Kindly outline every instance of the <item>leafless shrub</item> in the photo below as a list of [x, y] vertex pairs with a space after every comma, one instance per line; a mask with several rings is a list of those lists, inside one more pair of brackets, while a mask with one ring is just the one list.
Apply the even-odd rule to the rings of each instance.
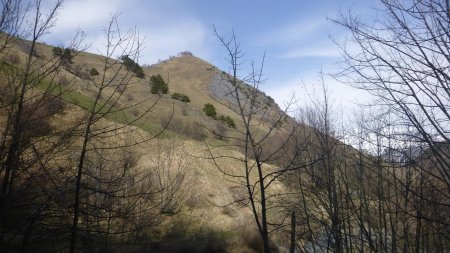
[[183, 105], [182, 109], [181, 110], [183, 116], [188, 116], [188, 109], [187, 105]]
[[10, 64], [15, 65], [20, 64], [21, 60], [19, 55], [17, 53], [13, 52], [8, 54], [5, 57], [5, 61]]
[[48, 114], [49, 115], [53, 115], [59, 113], [61, 113], [64, 109], [64, 103], [62, 99], [62, 98], [55, 96], [49, 96], [45, 102], [44, 107]]
[[224, 140], [227, 136], [227, 127], [221, 122], [217, 122], [215, 126], [213, 131], [214, 135], [217, 139]]
[[159, 204], [160, 213], [166, 215], [174, 215], [181, 211], [186, 201], [190, 196], [189, 191], [185, 190], [189, 188], [189, 176], [187, 168], [187, 162], [186, 155], [176, 150], [176, 146], [174, 142], [166, 143], [158, 142], [156, 145], [155, 156], [150, 158], [155, 166], [150, 170], [150, 175], [151, 184], [147, 187], [151, 187], [156, 194], [154, 196]]
[[64, 86], [68, 86], [70, 82], [66, 76], [64, 75], [65, 76], [61, 76], [59, 79], [58, 84]]
[[127, 86], [128, 85], [123, 84], [119, 84], [117, 87], [117, 91], [120, 93], [122, 93], [126, 90]]
[[167, 125], [167, 130], [169, 130], [186, 136], [192, 139], [197, 140], [202, 140], [206, 137], [206, 133], [204, 129], [201, 127], [199, 127], [199, 124], [190, 122], [185, 122], [182, 120], [178, 118], [174, 118], [170, 119], [169, 117], [165, 117], [160, 119], [160, 126], [162, 127], [166, 127]]

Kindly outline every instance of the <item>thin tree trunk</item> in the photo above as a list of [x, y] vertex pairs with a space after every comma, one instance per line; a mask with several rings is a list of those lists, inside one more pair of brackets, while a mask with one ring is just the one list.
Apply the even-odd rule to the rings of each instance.
[[295, 211], [292, 211], [291, 216], [291, 236], [290, 249], [290, 253], [294, 253], [295, 252], [296, 240], [296, 229], [295, 231], [296, 225], [296, 216]]

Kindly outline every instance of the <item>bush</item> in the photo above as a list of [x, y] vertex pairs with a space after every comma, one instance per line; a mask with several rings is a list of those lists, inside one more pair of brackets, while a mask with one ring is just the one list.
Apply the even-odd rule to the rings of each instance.
[[179, 100], [186, 103], [190, 102], [190, 98], [187, 96], [183, 94], [178, 93], [174, 93], [171, 95], [172, 99], [174, 99]]
[[70, 83], [66, 76], [61, 76], [59, 79], [58, 84], [64, 86], [66, 86]]
[[52, 50], [54, 56], [60, 57], [61, 59], [61, 61], [65, 62], [72, 63], [73, 55], [72, 56], [73, 50], [69, 48], [66, 48], [54, 47]]
[[100, 74], [99, 73], [96, 69], [97, 68], [91, 68], [90, 72], [89, 72], [91, 76], [95, 76]]
[[226, 138], [227, 129], [226, 128], [222, 123], [218, 122], [215, 127], [213, 132], [216, 138], [222, 140]]
[[220, 121], [224, 122], [227, 126], [231, 128], [236, 129], [236, 126], [234, 120], [229, 117], [230, 116], [225, 116], [221, 115], [219, 118]]
[[5, 61], [12, 65], [20, 64], [21, 60], [18, 54], [16, 53], [11, 53], [9, 54], [5, 57]]
[[126, 84], [121, 84], [117, 86], [117, 91], [122, 94], [125, 90], [126, 90], [127, 86]]
[[127, 69], [127, 70], [132, 72], [139, 78], [144, 78], [145, 76], [142, 67], [127, 55], [125, 55], [121, 57], [122, 63]]
[[49, 122], [49, 117], [55, 114], [60, 113], [64, 110], [64, 103], [61, 98], [54, 96], [47, 96], [42, 102], [42, 104], [25, 104], [23, 110], [23, 117], [26, 121], [28, 123], [24, 125], [23, 134], [23, 140], [27, 143], [31, 138], [45, 136], [52, 132], [52, 127]]
[[44, 105], [45, 110], [47, 111], [48, 115], [52, 115], [63, 112], [64, 108], [64, 103], [62, 99], [60, 97], [56, 96], [49, 96]]
[[183, 96], [179, 93], [172, 93], [171, 98], [177, 100], [181, 100], [181, 96]]
[[169, 130], [176, 133], [181, 134], [195, 140], [202, 140], [207, 136], [205, 132], [204, 128], [200, 127], [198, 123], [192, 122], [194, 123], [182, 121], [181, 119], [175, 118], [169, 119], [171, 118], [162, 118], [160, 122], [161, 129], [162, 128], [167, 127], [167, 130]]
[[181, 101], [186, 103], [190, 102], [190, 100], [188, 96], [184, 95], [183, 95], [181, 99]]
[[168, 88], [168, 84], [166, 83], [165, 82], [161, 76], [159, 74], [155, 76], [154, 75], [150, 77], [151, 86], [151, 93], [154, 94], [167, 94], [169, 89]]
[[74, 64], [76, 65], [72, 68], [67, 69], [68, 71], [73, 73], [75, 75], [82, 79], [89, 80], [91, 80], [91, 76], [89, 72], [88, 74], [88, 71], [84, 69], [83, 68], [81, 65], [77, 64]]
[[206, 105], [205, 103], [203, 110], [207, 116], [212, 118], [216, 119], [216, 115], [217, 115], [215, 108], [212, 104], [208, 103]]

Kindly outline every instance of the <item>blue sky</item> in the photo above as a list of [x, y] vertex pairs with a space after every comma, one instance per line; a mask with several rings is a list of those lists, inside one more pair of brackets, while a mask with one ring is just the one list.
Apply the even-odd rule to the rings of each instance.
[[[224, 50], [213, 33], [213, 26], [226, 37], [234, 30], [248, 61], [243, 66], [244, 71], [251, 60], [259, 62], [266, 51], [264, 74], [268, 81], [260, 88], [282, 105], [294, 92], [301, 103], [305, 96], [305, 85], [309, 89], [320, 82], [318, 72], [322, 69], [324, 73], [335, 72], [339, 67], [336, 63], [339, 59], [339, 51], [330, 36], [342, 42], [348, 34], [326, 18], [336, 18], [340, 11], [346, 11], [351, 8], [352, 12], [363, 17], [372, 17], [375, 0], [341, 0], [291, 1], [255, 0], [241, 1], [235, 0], [223, 1], [201, 0], [127, 0], [66, 0], [64, 6], [59, 12], [58, 19], [50, 34], [44, 38], [47, 43], [58, 45], [66, 45], [78, 27], [87, 33], [86, 41], [92, 43], [88, 51], [95, 52], [103, 46], [103, 30], [112, 14], [121, 12], [119, 21], [122, 27], [137, 27], [142, 35], [146, 37], [145, 46], [140, 59], [141, 64], [151, 64], [182, 51], [189, 50], [195, 55], [208, 61], [222, 69], [227, 70]], [[349, 106], [359, 98], [366, 99], [361, 93], [325, 76], [326, 83], [337, 105]]]

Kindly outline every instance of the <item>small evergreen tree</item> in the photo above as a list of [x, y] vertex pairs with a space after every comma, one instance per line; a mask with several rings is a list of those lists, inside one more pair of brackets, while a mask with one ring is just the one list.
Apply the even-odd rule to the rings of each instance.
[[190, 98], [186, 95], [182, 95], [181, 100], [181, 101], [186, 103], [190, 102]]
[[96, 68], [91, 68], [90, 73], [91, 76], [99, 75], [99, 73]]
[[234, 120], [232, 119], [228, 116], [226, 116], [225, 119], [225, 123], [226, 123], [228, 127], [235, 129], [236, 127]]
[[69, 48], [66, 48], [54, 47], [52, 50], [53, 55], [61, 58], [61, 60], [66, 61], [70, 63], [72, 63], [72, 59], [73, 57], [72, 52], [74, 51]]
[[165, 82], [161, 76], [161, 75], [157, 74], [159, 75], [154, 75], [150, 77], [151, 86], [151, 93], [154, 94], [167, 94], [169, 90], [168, 88], [168, 84], [166, 83]]
[[179, 93], [173, 93], [171, 96], [171, 98], [177, 100], [181, 100], [182, 95]]
[[206, 105], [205, 103], [203, 110], [207, 116], [212, 118], [216, 119], [217, 112], [216, 112], [215, 108], [212, 104], [208, 103]]
[[233, 128], [235, 129], [236, 127], [234, 120], [232, 119], [228, 116], [221, 115], [219, 118], [219, 120], [225, 123], [228, 127]]
[[127, 70], [132, 72], [135, 73], [136, 77], [140, 78], [144, 78], [145, 76], [142, 67], [127, 55], [125, 55], [121, 57], [122, 63], [127, 69]]
[[186, 95], [179, 93], [173, 93], [171, 96], [172, 100], [173, 99], [179, 100], [186, 103], [190, 102], [190, 98]]

